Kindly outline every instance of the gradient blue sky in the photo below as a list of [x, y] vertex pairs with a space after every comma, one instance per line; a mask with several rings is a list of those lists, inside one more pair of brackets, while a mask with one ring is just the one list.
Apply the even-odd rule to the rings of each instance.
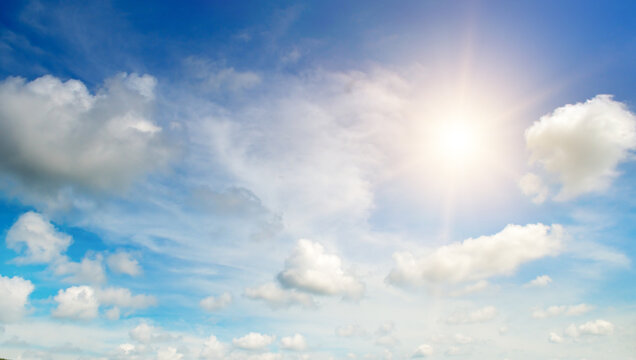
[[636, 254], [636, 115], [636, 4], [629, 1], [360, 1], [338, 2], [8, 1], [0, 4], [0, 316], [0, 357], [15, 359], [447, 359], [636, 359], [636, 291], [633, 258]]

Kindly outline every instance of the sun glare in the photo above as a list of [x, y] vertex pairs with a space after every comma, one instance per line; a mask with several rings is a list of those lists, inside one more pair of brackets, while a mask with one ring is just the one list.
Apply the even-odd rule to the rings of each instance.
[[450, 122], [442, 125], [438, 128], [434, 137], [436, 142], [435, 147], [435, 154], [438, 159], [444, 163], [446, 167], [455, 168], [461, 166], [469, 166], [476, 161], [478, 161], [480, 151], [478, 141], [479, 133], [466, 122]]

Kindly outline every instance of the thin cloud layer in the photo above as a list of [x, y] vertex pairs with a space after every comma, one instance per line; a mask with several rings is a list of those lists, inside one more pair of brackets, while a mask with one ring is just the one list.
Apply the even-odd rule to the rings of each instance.
[[455, 283], [478, 280], [501, 275], [510, 275], [522, 264], [548, 256], [555, 256], [561, 251], [565, 234], [563, 228], [559, 225], [530, 224], [525, 226], [513, 225], [508, 225], [499, 233], [489, 236], [483, 236], [443, 246], [422, 257], [417, 257], [411, 253], [394, 253], [395, 266], [386, 279], [391, 283], [397, 285], [414, 285], [426, 283], [440, 283], [444, 282]]

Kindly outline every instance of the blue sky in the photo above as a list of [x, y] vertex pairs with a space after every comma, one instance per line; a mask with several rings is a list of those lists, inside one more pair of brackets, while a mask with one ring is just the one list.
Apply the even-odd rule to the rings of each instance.
[[248, 2], [4, 1], [0, 7], [0, 336], [0, 357], [15, 359], [281, 359], [634, 359], [636, 326], [634, 254], [636, 156], [636, 31], [633, 2], [560, 1]]

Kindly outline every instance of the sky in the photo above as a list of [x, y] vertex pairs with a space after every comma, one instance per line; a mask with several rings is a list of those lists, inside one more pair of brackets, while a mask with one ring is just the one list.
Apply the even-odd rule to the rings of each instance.
[[0, 357], [11, 359], [307, 360], [356, 359], [588, 359], [636, 360], [636, 209], [636, 3], [629, 1], [185, 1], [4, 1], [0, 5]]

